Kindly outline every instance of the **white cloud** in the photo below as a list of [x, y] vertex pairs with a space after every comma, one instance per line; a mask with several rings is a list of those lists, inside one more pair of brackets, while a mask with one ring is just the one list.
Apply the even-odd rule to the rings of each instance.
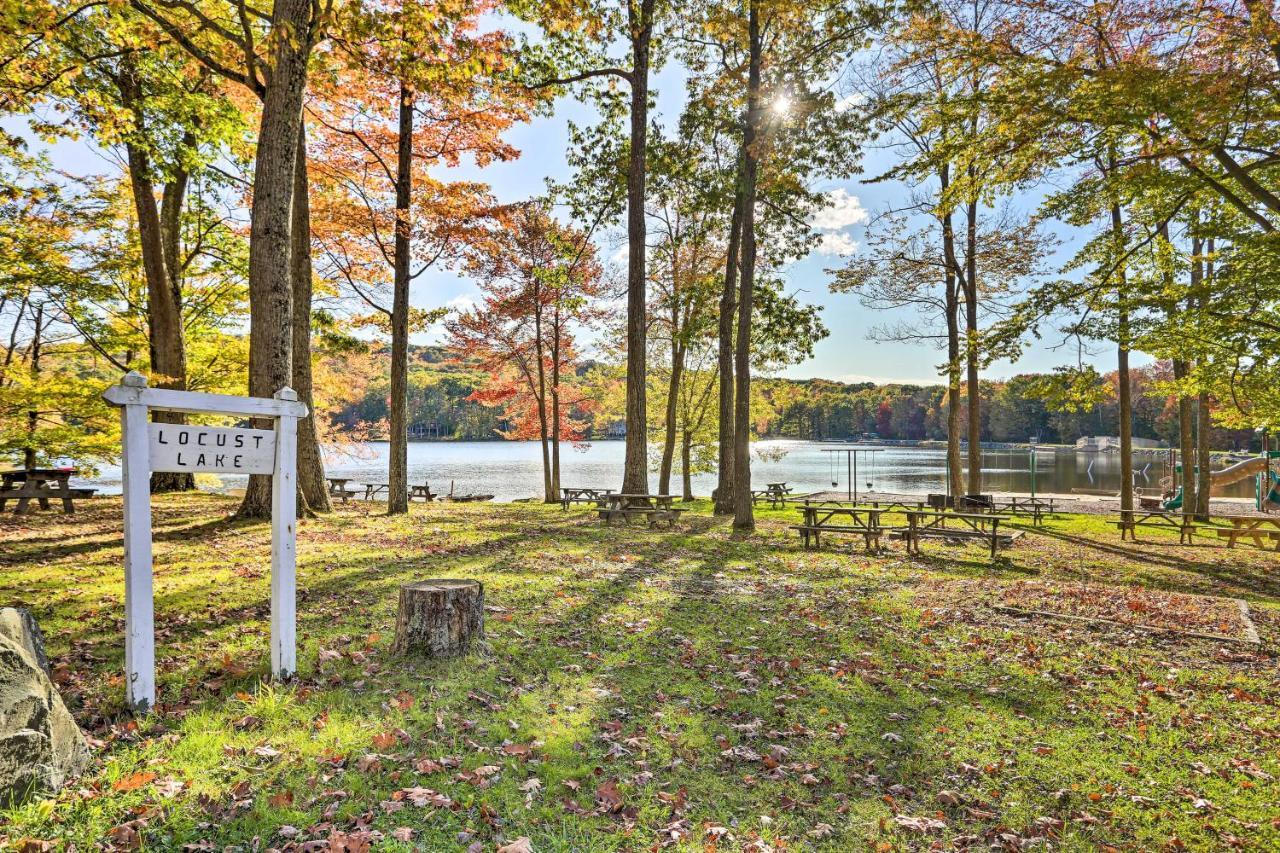
[[854, 254], [859, 244], [843, 231], [822, 233], [820, 240], [814, 250], [820, 254], [841, 257]]
[[854, 92], [842, 97], [835, 102], [834, 106], [835, 112], [844, 112], [854, 107], [865, 103], [867, 99], [862, 93]]
[[475, 308], [477, 303], [470, 295], [461, 294], [452, 298], [446, 302], [445, 307], [455, 312], [460, 313], [469, 311]]
[[826, 194], [826, 204], [814, 211], [811, 217], [811, 222], [815, 228], [825, 230], [834, 230], [867, 222], [869, 215], [858, 198], [841, 187]]

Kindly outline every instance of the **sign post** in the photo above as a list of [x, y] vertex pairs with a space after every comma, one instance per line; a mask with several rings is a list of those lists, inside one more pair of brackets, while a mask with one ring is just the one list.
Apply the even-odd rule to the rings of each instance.
[[[156, 703], [150, 480], [151, 472], [268, 474], [272, 476], [271, 637], [272, 673], [279, 678], [296, 672], [296, 421], [308, 413], [291, 388], [282, 388], [271, 398], [240, 397], [147, 387], [146, 377], [132, 371], [104, 393], [105, 400], [121, 409], [124, 516], [125, 608], [126, 623], [125, 654], [127, 700], [131, 706], [143, 711]], [[150, 423], [147, 414], [152, 410], [274, 419], [275, 427], [270, 430]]]

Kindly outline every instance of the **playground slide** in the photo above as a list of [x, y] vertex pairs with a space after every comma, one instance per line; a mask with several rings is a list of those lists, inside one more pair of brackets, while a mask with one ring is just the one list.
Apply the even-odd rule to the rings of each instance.
[[1245, 479], [1256, 476], [1268, 470], [1268, 460], [1262, 457], [1257, 457], [1242, 461], [1220, 471], [1211, 472], [1210, 477], [1211, 483], [1210, 494], [1216, 496], [1222, 494], [1225, 487]]

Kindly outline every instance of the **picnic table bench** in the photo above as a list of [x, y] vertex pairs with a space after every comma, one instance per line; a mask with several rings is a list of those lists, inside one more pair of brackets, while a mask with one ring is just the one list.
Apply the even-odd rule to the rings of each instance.
[[[1238, 538], [1251, 539], [1258, 548], [1264, 547], [1263, 539], [1268, 539], [1275, 543], [1275, 550], [1280, 551], [1280, 518], [1263, 516], [1220, 516], [1221, 520], [1232, 525], [1228, 528], [1214, 528], [1215, 536], [1228, 539], [1228, 548], [1233, 548]], [[1268, 526], [1276, 529], [1263, 529]]]
[[50, 498], [61, 500], [63, 514], [74, 514], [74, 498], [91, 498], [97, 490], [90, 488], [71, 488], [68, 481], [77, 470], [73, 468], [37, 468], [33, 469], [17, 469], [0, 472], [0, 511], [4, 510], [8, 500], [16, 500], [14, 515], [24, 515], [33, 512], [30, 502], [33, 498], [41, 509], [50, 509]]
[[799, 533], [805, 548], [809, 548], [811, 540], [814, 546], [820, 546], [820, 538], [823, 533], [858, 535], [863, 536], [867, 551], [878, 550], [880, 537], [884, 531], [880, 523], [881, 510], [874, 508], [824, 505], [814, 503], [799, 507], [803, 517], [803, 523], [791, 527]]
[[1122, 541], [1126, 539], [1136, 542], [1136, 530], [1137, 526], [1165, 527], [1179, 531], [1179, 544], [1189, 544], [1197, 528], [1188, 516], [1172, 511], [1138, 509], [1140, 510], [1119, 510], [1120, 518], [1112, 523], [1120, 530]]
[[675, 496], [631, 493], [610, 493], [597, 498], [597, 511], [599, 518], [609, 525], [617, 519], [629, 524], [632, 518], [645, 518], [650, 527], [654, 527], [660, 522], [666, 522], [670, 528], [685, 510], [673, 506]]
[[350, 482], [350, 478], [327, 477], [329, 488], [328, 492], [330, 497], [339, 499], [344, 503], [356, 494], [356, 489], [348, 488], [347, 484]]
[[[925, 538], [962, 539], [978, 539], [989, 542], [992, 559], [997, 556], [999, 547], [1011, 545], [1014, 540], [1022, 535], [1021, 531], [1011, 534], [1002, 534], [999, 530], [1000, 522], [1005, 519], [998, 514], [986, 513], [960, 513], [925, 510], [911, 510], [906, 512], [908, 524], [905, 528], [896, 528], [890, 532], [890, 538], [902, 538], [907, 546], [908, 553], [920, 554], [920, 539]], [[961, 527], [946, 527], [948, 521], [960, 522]]]
[[603, 496], [613, 493], [614, 489], [602, 488], [561, 487], [561, 502], [564, 510], [568, 510], [571, 503], [597, 503]]

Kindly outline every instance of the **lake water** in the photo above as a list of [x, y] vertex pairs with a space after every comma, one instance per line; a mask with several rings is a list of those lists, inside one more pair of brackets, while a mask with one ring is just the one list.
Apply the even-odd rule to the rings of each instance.
[[[412, 442], [408, 449], [408, 466], [411, 483], [429, 482], [435, 492], [447, 492], [452, 481], [456, 492], [494, 494], [499, 502], [541, 495], [541, 456], [537, 442]], [[785, 481], [798, 493], [826, 490], [848, 490], [849, 479], [844, 456], [822, 451], [852, 445], [794, 440], [766, 440], [753, 444], [753, 481], [756, 486]], [[856, 480], [860, 494], [869, 489], [880, 492], [922, 493], [946, 491], [945, 449], [941, 448], [883, 448], [874, 453], [858, 452]], [[1121, 462], [1117, 454], [1090, 454], [1040, 449], [1036, 455], [1036, 492], [1070, 493], [1075, 488], [1119, 491]], [[624, 457], [623, 441], [599, 441], [579, 450], [567, 445], [561, 450], [562, 486], [619, 487]], [[1030, 492], [1031, 488], [1030, 453], [1026, 450], [984, 451], [984, 491]], [[359, 445], [354, 454], [334, 455], [327, 460], [326, 471], [331, 476], [349, 477], [357, 483], [386, 481], [388, 445], [383, 441]], [[1156, 488], [1167, 471], [1164, 454], [1136, 456], [1134, 465], [1140, 487]], [[120, 492], [120, 469], [107, 467], [91, 483], [107, 493]], [[716, 483], [713, 474], [694, 476], [694, 494], [708, 496]], [[1228, 494], [1241, 497], [1253, 495], [1251, 480], [1234, 485]], [[226, 475], [220, 479], [225, 489], [242, 487], [245, 479]], [[657, 490], [657, 474], [650, 474], [650, 489]], [[679, 478], [673, 478], [673, 491], [679, 492]]]

